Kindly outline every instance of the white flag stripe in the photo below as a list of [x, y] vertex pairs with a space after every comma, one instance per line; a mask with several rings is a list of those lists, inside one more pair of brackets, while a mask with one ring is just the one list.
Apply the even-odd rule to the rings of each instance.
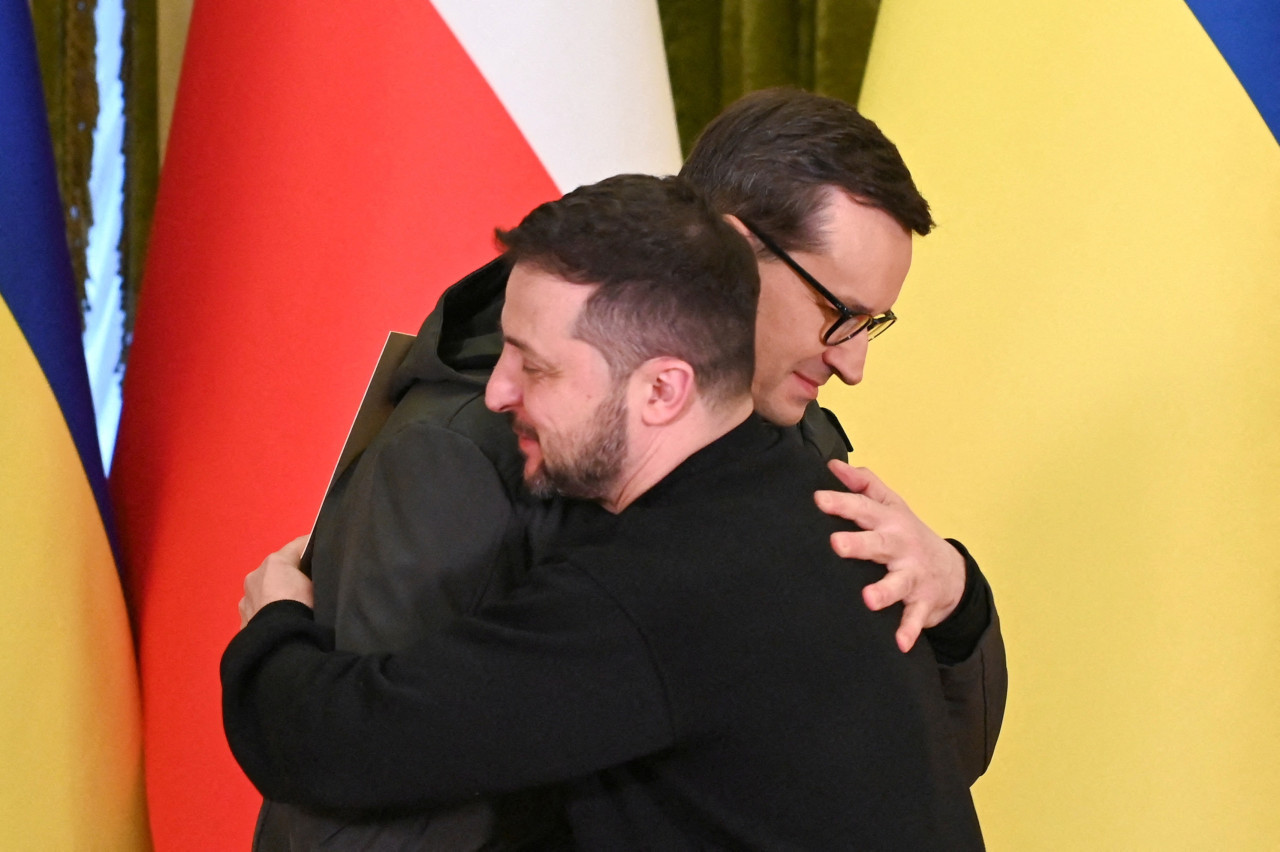
[[680, 169], [680, 150], [656, 0], [434, 0], [434, 5], [490, 85], [562, 192], [622, 172], [669, 174]]

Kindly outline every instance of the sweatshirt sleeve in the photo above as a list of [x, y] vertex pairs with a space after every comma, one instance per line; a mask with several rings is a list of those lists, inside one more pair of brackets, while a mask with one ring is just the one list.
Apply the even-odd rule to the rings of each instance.
[[964, 556], [966, 567], [966, 589], [961, 602], [950, 618], [925, 632], [939, 661], [938, 669], [950, 725], [965, 777], [971, 785], [989, 766], [1002, 725], [1008, 690], [1008, 674], [1003, 637], [992, 591], [969, 552], [959, 541], [948, 540]]
[[224, 729], [233, 753], [252, 782], [267, 798], [308, 807], [361, 809], [429, 806], [485, 793], [506, 792], [574, 778], [668, 747], [675, 741], [665, 695], [641, 637], [616, 603], [581, 573], [565, 566], [541, 572], [509, 599], [486, 609], [479, 617], [461, 619], [402, 653], [361, 655], [334, 651], [331, 631], [317, 626], [308, 608], [288, 600], [264, 607], [231, 642], [222, 659]]
[[432, 423], [416, 422], [381, 437], [359, 462], [339, 507], [317, 524], [316, 558], [313, 569], [319, 620], [335, 624], [338, 647], [359, 652], [403, 649], [447, 624], [457, 613], [473, 613], [488, 590], [515, 575], [502, 555], [503, 536], [512, 518], [512, 504], [493, 465], [474, 442], [462, 434]]

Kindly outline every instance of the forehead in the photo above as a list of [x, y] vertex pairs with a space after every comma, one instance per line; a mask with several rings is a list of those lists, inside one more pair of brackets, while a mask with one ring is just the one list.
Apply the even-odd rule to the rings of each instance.
[[817, 252], [827, 276], [819, 280], [852, 308], [878, 313], [890, 308], [896, 300], [911, 264], [912, 250], [912, 234], [888, 213], [857, 201], [843, 191], [829, 190], [826, 204], [819, 220], [821, 247]]
[[581, 308], [596, 288], [592, 286], [574, 283], [531, 265], [520, 263], [513, 268], [508, 280], [502, 316], [503, 334], [529, 347], [547, 350], [574, 342], [573, 327]]

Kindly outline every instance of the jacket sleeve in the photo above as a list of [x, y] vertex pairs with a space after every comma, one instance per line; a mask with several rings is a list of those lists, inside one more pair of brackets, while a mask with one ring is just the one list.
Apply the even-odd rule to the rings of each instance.
[[1002, 724], [1008, 689], [1008, 676], [1003, 639], [991, 589], [969, 552], [959, 541], [947, 539], [964, 557], [966, 569], [966, 588], [960, 604], [949, 618], [937, 626], [923, 631], [934, 650], [953, 739], [965, 779], [972, 784], [989, 766]]
[[[953, 737], [965, 776], [971, 785], [989, 766], [1002, 724], [1008, 689], [1008, 676], [1003, 639], [992, 593], [975, 560], [958, 540], [947, 539], [965, 557], [966, 591], [955, 612], [939, 625], [923, 631], [938, 660], [938, 671]], [[799, 426], [801, 436], [807, 445], [824, 457], [847, 461], [850, 444], [834, 415], [813, 403], [807, 409]]]
[[460, 619], [410, 649], [392, 654], [360, 655], [332, 650], [332, 637], [302, 604], [286, 600], [264, 607], [226, 648], [221, 665], [224, 728], [233, 753], [252, 782], [270, 799], [318, 809], [422, 807], [576, 778], [670, 746], [675, 740], [663, 690], [642, 638], [616, 604], [579, 572], [551, 571], [477, 617]]
[[491, 461], [469, 437], [433, 422], [414, 421], [381, 436], [357, 462], [336, 506], [318, 522], [312, 571], [320, 621], [334, 624], [338, 648], [363, 652], [386, 651], [405, 648], [449, 622], [455, 614], [473, 612], [485, 595], [508, 581], [515, 568], [504, 557], [504, 537], [512, 517], [512, 503]]

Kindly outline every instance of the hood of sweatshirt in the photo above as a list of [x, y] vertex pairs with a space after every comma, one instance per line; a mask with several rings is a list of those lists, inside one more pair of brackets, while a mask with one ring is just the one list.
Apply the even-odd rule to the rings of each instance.
[[483, 388], [502, 350], [500, 318], [510, 266], [504, 258], [499, 257], [456, 283], [443, 293], [433, 311], [426, 319], [393, 379], [393, 397], [398, 400], [416, 382], [451, 382]]

